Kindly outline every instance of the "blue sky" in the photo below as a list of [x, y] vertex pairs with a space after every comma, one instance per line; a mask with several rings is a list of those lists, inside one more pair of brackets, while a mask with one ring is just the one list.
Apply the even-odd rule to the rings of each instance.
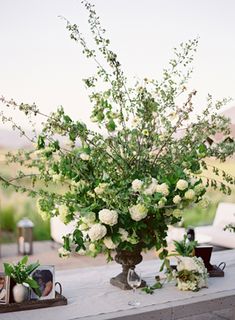
[[[176, 46], [181, 42], [199, 36], [200, 40], [198, 52], [194, 63], [195, 71], [189, 86], [199, 91], [198, 109], [202, 108], [205, 97], [209, 91], [216, 98], [227, 96], [235, 97], [235, 1], [231, 0], [103, 0], [95, 0], [96, 9], [111, 41], [113, 50], [117, 52], [128, 77], [147, 78], [160, 78], [161, 71], [171, 56], [172, 48]], [[79, 0], [0, 0], [0, 36], [1, 42], [0, 65], [0, 94], [8, 98], [13, 98], [19, 102], [36, 102], [45, 113], [52, 111], [61, 104], [70, 115], [85, 122], [89, 122], [90, 104], [81, 80], [94, 70], [94, 65], [83, 57], [79, 47], [70, 40], [63, 21], [57, 17], [62, 15], [79, 25], [84, 35], [88, 34], [87, 13]], [[17, 114], [17, 121], [26, 127], [28, 123]]]

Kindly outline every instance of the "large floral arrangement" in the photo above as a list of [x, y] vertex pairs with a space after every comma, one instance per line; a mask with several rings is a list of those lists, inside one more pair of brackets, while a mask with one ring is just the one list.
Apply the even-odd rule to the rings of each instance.
[[[192, 204], [203, 204], [203, 197], [209, 185], [226, 193], [230, 192], [229, 184], [234, 184], [234, 179], [216, 168], [212, 168], [216, 175], [221, 176], [218, 181], [205, 174], [209, 168], [206, 161], [207, 157], [214, 157], [223, 161], [233, 153], [235, 148], [234, 142], [226, 140], [216, 145], [206, 145], [207, 138], [220, 131], [225, 136], [229, 134], [229, 120], [216, 112], [229, 101], [227, 99], [213, 102], [212, 96], [208, 95], [206, 106], [200, 115], [195, 115], [193, 101], [197, 90], [187, 90], [186, 85], [191, 75], [191, 63], [198, 44], [197, 38], [179, 46], [179, 49], [174, 49], [174, 56], [163, 71], [163, 76], [161, 80], [144, 79], [131, 86], [124, 75], [116, 54], [110, 48], [110, 42], [105, 36], [105, 32], [92, 5], [84, 1], [85, 6], [89, 14], [89, 25], [96, 45], [95, 49], [90, 49], [82, 35], [78, 26], [66, 21], [71, 39], [80, 44], [85, 55], [97, 63], [97, 73], [83, 81], [90, 91], [90, 98], [93, 108], [91, 119], [100, 127], [101, 131], [93, 131], [80, 121], [73, 120], [67, 115], [62, 107], [48, 115], [42, 114], [35, 104], [18, 103], [1, 97], [2, 104], [8, 107], [21, 110], [32, 121], [32, 117], [44, 116], [43, 130], [33, 138], [27, 136], [23, 129], [2, 113], [3, 122], [13, 122], [13, 127], [35, 144], [35, 150], [21, 151], [17, 154], [9, 154], [7, 161], [21, 163], [27, 171], [22, 170], [14, 180], [1, 176], [1, 181], [7, 185], [38, 198], [38, 208], [43, 217], [59, 216], [64, 223], [76, 221], [76, 227], [73, 233], [64, 237], [64, 247], [59, 251], [62, 256], [67, 255], [75, 244], [75, 251], [87, 253], [94, 256], [103, 251], [111, 258], [110, 254], [113, 249], [133, 250], [138, 243], [143, 249], [167, 247], [166, 238], [168, 226], [180, 220], [182, 210]], [[27, 178], [31, 180], [32, 185], [19, 183]], [[162, 259], [168, 254], [164, 249], [161, 254]], [[58, 184], [55, 189], [51, 184]], [[67, 138], [68, 144], [63, 143]]]

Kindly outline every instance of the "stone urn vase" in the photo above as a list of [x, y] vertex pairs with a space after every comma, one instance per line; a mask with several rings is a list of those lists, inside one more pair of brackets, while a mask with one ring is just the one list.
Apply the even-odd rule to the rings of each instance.
[[[132, 251], [122, 250], [118, 249], [116, 250], [115, 261], [120, 264], [122, 265], [122, 272], [115, 277], [111, 278], [110, 281], [111, 284], [118, 287], [123, 290], [130, 290], [132, 289], [127, 282], [127, 277], [129, 268], [130, 269], [134, 269], [136, 265], [140, 263], [141, 262], [143, 258], [141, 254], [141, 246], [136, 246], [136, 248]], [[141, 283], [140, 287], [142, 287], [146, 286], [146, 282], [142, 280]]]

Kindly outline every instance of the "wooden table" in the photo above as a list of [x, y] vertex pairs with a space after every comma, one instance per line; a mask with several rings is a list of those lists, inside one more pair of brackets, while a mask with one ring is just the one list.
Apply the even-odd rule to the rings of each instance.
[[[226, 261], [227, 265], [224, 278], [209, 278], [209, 289], [203, 289], [198, 292], [183, 292], [178, 290], [173, 283], [164, 285], [164, 288], [155, 291], [154, 295], [148, 295], [138, 290], [136, 297], [140, 302], [140, 306], [133, 308], [128, 305], [128, 300], [132, 299], [132, 292], [128, 291], [123, 291], [109, 284], [109, 279], [120, 271], [120, 266], [116, 264], [111, 264], [100, 267], [80, 268], [72, 270], [60, 271], [56, 273], [56, 280], [61, 282], [64, 290], [63, 293], [68, 299], [68, 305], [64, 306], [5, 314], [0, 314], [0, 320], [67, 320], [73, 320], [86, 319], [90, 320], [113, 319], [125, 320], [132, 319], [138, 320], [142, 319], [147, 320], [153, 319], [158, 320], [168, 320], [181, 318], [229, 308], [233, 308], [235, 313], [235, 250], [233, 250], [213, 253], [212, 264], [217, 264], [222, 261]], [[150, 285], [153, 281], [154, 277], [159, 269], [160, 261], [158, 260], [143, 261], [139, 266], [142, 271], [143, 277]]]

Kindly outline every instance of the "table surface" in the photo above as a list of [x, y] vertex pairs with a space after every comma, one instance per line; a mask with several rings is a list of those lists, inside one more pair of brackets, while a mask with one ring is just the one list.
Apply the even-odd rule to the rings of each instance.
[[[197, 292], [187, 292], [179, 291], [173, 283], [166, 283], [163, 288], [155, 291], [153, 295], [148, 295], [138, 289], [136, 293], [136, 298], [141, 304], [137, 307], [132, 307], [128, 305], [128, 301], [134, 298], [132, 291], [123, 291], [109, 284], [109, 279], [120, 272], [121, 266], [117, 264], [108, 264], [104, 266], [84, 268], [56, 272], [56, 281], [59, 281], [63, 287], [63, 295], [68, 298], [68, 305], [64, 306], [33, 310], [10, 313], [0, 314], [0, 320], [32, 320], [37, 319], [48, 320], [57, 319], [55, 320], [96, 319], [112, 319], [116, 318], [123, 319], [133, 319], [137, 320], [142, 319], [177, 319], [188, 316], [226, 308], [235, 308], [235, 250], [228, 250], [220, 252], [216, 252], [212, 255], [211, 264], [217, 264], [223, 261], [227, 264], [224, 278], [209, 278], [209, 284], [208, 288], [204, 288]], [[160, 261], [157, 259], [143, 262], [136, 267], [141, 271], [143, 279], [149, 284], [154, 283], [154, 277], [159, 271]]]

